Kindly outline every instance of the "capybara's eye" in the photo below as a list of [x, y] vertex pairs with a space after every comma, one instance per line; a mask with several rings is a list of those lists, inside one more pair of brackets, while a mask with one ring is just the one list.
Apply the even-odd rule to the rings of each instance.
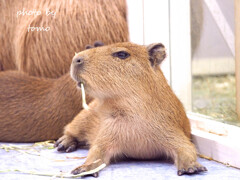
[[130, 55], [128, 52], [124, 51], [118, 51], [120, 52], [116, 52], [112, 54], [113, 57], [117, 57], [121, 59], [125, 59], [129, 57]]

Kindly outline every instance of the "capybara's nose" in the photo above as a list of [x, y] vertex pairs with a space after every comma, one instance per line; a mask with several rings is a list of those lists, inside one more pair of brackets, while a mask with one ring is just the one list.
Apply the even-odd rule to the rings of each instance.
[[83, 64], [84, 60], [84, 58], [80, 57], [74, 57], [72, 63], [76, 65], [80, 65]]

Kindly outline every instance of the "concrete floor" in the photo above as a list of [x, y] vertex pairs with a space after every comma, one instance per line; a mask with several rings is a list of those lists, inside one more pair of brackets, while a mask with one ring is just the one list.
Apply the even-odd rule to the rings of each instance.
[[[67, 153], [60, 153], [53, 149], [45, 149], [41, 148], [34, 151], [28, 150], [19, 150], [21, 151], [11, 150], [8, 152], [3, 149], [0, 149], [0, 179], [9, 180], [33, 180], [62, 179], [60, 178], [48, 177], [28, 174], [24, 174], [19, 172], [5, 172], [8, 170], [13, 170], [17, 169], [23, 171], [30, 171], [43, 173], [58, 174], [61, 172], [69, 172], [76, 167], [82, 164], [86, 159], [73, 159], [76, 157], [82, 157], [87, 156], [88, 150], [81, 149], [75, 152], [66, 154]], [[195, 175], [187, 176], [177, 176], [177, 171], [175, 166], [171, 162], [163, 161], [142, 161], [130, 160], [116, 163], [112, 164], [101, 171], [100, 171], [98, 179], [101, 180], [124, 180], [128, 179], [135, 180], [146, 180], [150, 179], [155, 180], [176, 179], [183, 180], [181, 179], [208, 180], [215, 180], [219, 179], [224, 180], [235, 180], [240, 179], [240, 170], [230, 167], [228, 167], [222, 164], [204, 159], [199, 158], [199, 162], [203, 165], [207, 167], [208, 172]], [[0, 148], [3, 145], [9, 145], [5, 143], [0, 143]], [[87, 177], [84, 179], [96, 179], [91, 177]], [[19, 145], [18, 143], [13, 145]]]

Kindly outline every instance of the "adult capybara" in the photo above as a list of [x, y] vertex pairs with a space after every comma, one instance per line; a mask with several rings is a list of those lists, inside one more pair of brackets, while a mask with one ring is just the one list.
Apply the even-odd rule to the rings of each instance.
[[[63, 127], [68, 123], [79, 113], [82, 108], [81, 96], [81, 92], [77, 91], [76, 84], [70, 77], [69, 73], [57, 79], [53, 79], [34, 77], [18, 71], [6, 71], [0, 73], [0, 141], [9, 142], [33, 142], [59, 138], [62, 134]], [[89, 103], [90, 98], [86, 99]]]
[[198, 173], [207, 169], [197, 162], [197, 154], [194, 146], [190, 140], [190, 124], [182, 105], [169, 86], [159, 66], [166, 55], [164, 46], [160, 43], [150, 45], [146, 47], [130, 43], [118, 43], [109, 46], [105, 46], [83, 51], [74, 56], [72, 63], [71, 75], [78, 84], [83, 83], [88, 94], [95, 98], [90, 104], [88, 109], [83, 109], [65, 129], [64, 134], [55, 144], [59, 151], [71, 151], [76, 149], [77, 142], [86, 141], [90, 144], [90, 150], [85, 163], [71, 172], [74, 174], [83, 173], [95, 173], [101, 168], [108, 164], [114, 158], [123, 156], [140, 159], [152, 159], [167, 156], [173, 159], [178, 169], [178, 175]]
[[[97, 40], [101, 40], [106, 44], [117, 42], [128, 41], [128, 28], [126, 18], [126, 0], [60, 0], [2, 0], [0, 2], [0, 33], [0, 68], [3, 70], [16, 69], [25, 72], [30, 75], [53, 78], [59, 77], [69, 71], [72, 55], [76, 52], [83, 50], [86, 44], [90, 44]], [[42, 27], [49, 31], [37, 31], [35, 27]], [[54, 14], [46, 15], [46, 10], [50, 11]], [[41, 13], [39, 16], [39, 10]]]
[[[3, 72], [0, 72], [0, 124], [0, 141], [9, 142], [33, 142], [59, 138], [62, 134], [63, 127], [69, 123], [82, 109], [82, 105], [81, 92], [76, 89], [76, 83], [71, 79], [69, 72], [57, 79], [42, 78], [30, 76], [22, 72], [14, 71], [7, 71]], [[91, 48], [103, 46], [102, 42], [98, 41], [92, 46], [88, 45], [86, 48]], [[87, 97], [87, 103], [93, 99], [88, 96]]]

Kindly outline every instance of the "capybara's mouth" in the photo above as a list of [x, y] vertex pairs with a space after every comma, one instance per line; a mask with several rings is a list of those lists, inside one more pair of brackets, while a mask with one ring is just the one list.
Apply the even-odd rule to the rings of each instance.
[[86, 84], [83, 80], [78, 78], [77, 81], [77, 87], [81, 88], [81, 84], [85, 85]]
[[80, 80], [78, 83], [77, 81], [77, 85], [80, 89], [81, 87], [82, 82]]

